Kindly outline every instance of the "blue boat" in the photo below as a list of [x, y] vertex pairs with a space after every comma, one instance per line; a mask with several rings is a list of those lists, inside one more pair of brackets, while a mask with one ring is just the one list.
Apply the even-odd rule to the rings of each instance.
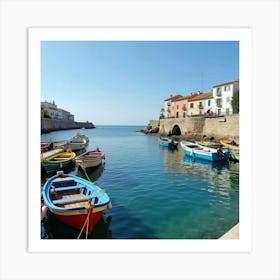
[[66, 174], [62, 171], [58, 171], [56, 175], [48, 179], [44, 185], [42, 193], [44, 201], [44, 207], [48, 209], [57, 216], [58, 219], [64, 223], [87, 233], [91, 232], [98, 221], [101, 217], [105, 209], [111, 209], [112, 207], [109, 197], [106, 192], [93, 183], [72, 174]]
[[162, 136], [158, 138], [159, 145], [160, 145], [164, 147], [167, 147], [171, 149], [176, 149], [178, 145], [178, 142], [171, 139], [167, 137], [162, 137]]
[[217, 161], [228, 160], [230, 155], [229, 149], [223, 148], [221, 147], [217, 148], [213, 148], [205, 146], [199, 145], [199, 144], [186, 141], [181, 141], [180, 143], [182, 148], [186, 155], [191, 157], [205, 160], [210, 161]]

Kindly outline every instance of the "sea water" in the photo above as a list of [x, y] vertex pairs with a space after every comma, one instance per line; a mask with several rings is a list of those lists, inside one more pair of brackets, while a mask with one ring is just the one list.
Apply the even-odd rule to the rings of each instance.
[[[92, 150], [97, 147], [105, 152], [105, 164], [86, 174], [74, 165], [64, 172], [77, 175], [95, 182], [100, 187], [105, 189], [111, 200], [113, 208], [105, 211], [104, 215], [88, 238], [141, 239], [217, 239], [239, 222], [239, 163], [231, 162], [219, 162], [215, 163], [195, 160], [185, 156], [179, 144], [177, 150], [172, 151], [158, 144], [158, 137], [154, 135], [147, 135], [138, 131], [145, 126], [98, 126], [94, 129], [70, 130], [52, 132], [41, 136], [41, 141], [49, 141], [66, 140], [78, 132], [87, 135], [90, 140], [86, 150]], [[41, 238], [77, 238], [79, 231], [59, 222], [53, 214], [49, 213], [42, 224], [42, 231]], [[42, 177], [42, 187], [46, 179]]]

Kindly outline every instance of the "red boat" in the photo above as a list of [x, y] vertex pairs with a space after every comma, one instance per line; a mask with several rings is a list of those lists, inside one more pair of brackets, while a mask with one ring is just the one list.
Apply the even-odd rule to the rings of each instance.
[[99, 220], [106, 209], [111, 209], [112, 207], [109, 197], [106, 192], [93, 183], [74, 175], [66, 174], [59, 170], [58, 174], [48, 179], [43, 188], [44, 205], [48, 207], [49, 210], [55, 214], [60, 221], [71, 226], [87, 233], [91, 233], [94, 227]]

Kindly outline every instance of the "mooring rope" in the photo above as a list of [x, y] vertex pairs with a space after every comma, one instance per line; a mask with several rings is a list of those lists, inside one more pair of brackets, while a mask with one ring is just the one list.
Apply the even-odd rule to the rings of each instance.
[[84, 166], [84, 159], [82, 159], [82, 166], [81, 166], [83, 171], [86, 176], [88, 181], [92, 183], [93, 183], [89, 177], [86, 171], [86, 168]]
[[90, 201], [89, 200], [89, 205], [85, 208], [88, 208], [88, 212], [89, 211], [84, 223], [78, 236], [77, 239], [79, 239], [85, 227], [86, 226], [87, 226], [86, 233], [86, 240], [88, 236], [88, 234], [89, 218], [92, 210], [90, 209], [92, 209], [94, 205], [90, 203], [92, 202]]

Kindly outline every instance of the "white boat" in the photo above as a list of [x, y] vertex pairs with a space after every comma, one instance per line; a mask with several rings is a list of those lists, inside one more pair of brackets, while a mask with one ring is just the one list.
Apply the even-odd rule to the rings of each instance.
[[104, 151], [101, 151], [97, 148], [96, 150], [90, 151], [83, 153], [75, 158], [76, 163], [83, 169], [92, 168], [99, 166], [105, 158], [105, 154]]
[[73, 136], [73, 137], [69, 139], [67, 144], [67, 148], [73, 151], [75, 151], [85, 149], [89, 142], [89, 138], [85, 135], [80, 135], [82, 134], [78, 133], [77, 134]]
[[180, 143], [182, 148], [186, 155], [195, 158], [202, 159], [210, 161], [215, 161], [228, 160], [230, 154], [229, 149], [223, 148], [221, 147], [217, 148], [213, 148], [200, 145], [199, 144], [186, 141], [181, 141]]

